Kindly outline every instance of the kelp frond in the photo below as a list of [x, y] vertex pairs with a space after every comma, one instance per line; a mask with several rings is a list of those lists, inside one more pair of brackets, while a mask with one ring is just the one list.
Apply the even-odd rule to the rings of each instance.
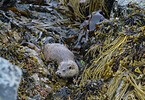
[[142, 86], [141, 85], [136, 83], [135, 79], [134, 79], [132, 74], [130, 72], [129, 77], [128, 79], [130, 83], [134, 88], [134, 94], [141, 100], [145, 100], [145, 91], [142, 90]]
[[[104, 9], [102, 10], [106, 9], [105, 4], [104, 5], [105, 0], [84, 0], [84, 4], [83, 2], [81, 5], [80, 0], [59, 0], [60, 2], [66, 6], [68, 5], [72, 7], [70, 8], [72, 8], [74, 12], [72, 12], [76, 15], [75, 16], [80, 18], [81, 19], [85, 18], [85, 14], [83, 13], [87, 13], [86, 12], [90, 14], [95, 11], [100, 10]], [[106, 10], [105, 10], [106, 12], [108, 11]]]
[[[126, 84], [124, 76], [125, 73], [122, 71], [118, 71], [115, 76], [111, 81], [109, 84], [108, 88], [107, 95], [109, 99], [110, 100], [114, 99], [112, 98], [115, 97], [115, 100], [120, 100], [123, 95], [127, 89], [129, 85], [130, 84]], [[116, 96], [114, 96], [115, 94], [116, 92]]]
[[81, 80], [85, 81], [85, 80], [90, 78], [92, 79], [96, 79], [104, 77], [108, 77], [112, 74], [113, 74], [111, 70], [111, 66], [114, 60], [111, 58], [114, 56], [116, 56], [120, 54], [121, 52], [120, 53], [120, 48], [125, 45], [126, 42], [128, 37], [124, 35], [120, 36], [114, 40], [111, 44], [107, 44], [109, 45], [105, 47], [104, 51], [101, 52], [98, 56], [93, 62], [93, 64], [89, 68], [84, 70], [83, 77], [81, 78], [85, 78]]

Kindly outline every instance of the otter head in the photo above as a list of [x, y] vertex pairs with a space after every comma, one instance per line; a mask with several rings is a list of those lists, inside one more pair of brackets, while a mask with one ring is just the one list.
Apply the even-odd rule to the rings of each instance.
[[57, 75], [63, 78], [70, 78], [77, 75], [79, 72], [78, 66], [77, 65], [74, 61], [70, 60], [66, 61], [61, 62], [59, 66], [57, 71], [56, 72]]

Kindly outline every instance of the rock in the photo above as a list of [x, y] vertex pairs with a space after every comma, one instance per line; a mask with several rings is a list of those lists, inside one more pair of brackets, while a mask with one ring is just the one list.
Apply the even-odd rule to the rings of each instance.
[[44, 44], [51, 43], [55, 43], [55, 42], [54, 38], [49, 36], [50, 37], [45, 37], [43, 40]]
[[17, 2], [17, 0], [1, 0], [0, 2], [0, 6], [1, 8], [5, 8], [15, 6], [15, 5]]
[[50, 4], [48, 3], [52, 0], [21, 0], [22, 3], [35, 4]]
[[70, 94], [71, 94], [71, 90], [67, 87], [63, 86], [65, 87], [63, 87], [55, 92], [53, 95], [54, 98], [52, 99], [57, 100], [69, 100]]
[[80, 0], [80, 3], [86, 3], [88, 1], [86, 0]]
[[21, 69], [14, 65], [13, 65], [8, 61], [0, 57], [0, 100], [16, 100], [17, 98], [17, 92], [21, 78], [22, 74]]
[[96, 29], [96, 25], [103, 21], [104, 19], [105, 21], [105, 17], [100, 13], [102, 11], [95, 11], [97, 12], [93, 12], [92, 15], [91, 14], [89, 21], [90, 19], [89, 24], [89, 29], [90, 31], [94, 31]]
[[136, 3], [143, 6], [143, 5], [145, 2], [144, 0], [124, 0], [126, 1], [122, 0], [118, 0], [118, 4], [122, 6], [128, 5], [130, 3]]

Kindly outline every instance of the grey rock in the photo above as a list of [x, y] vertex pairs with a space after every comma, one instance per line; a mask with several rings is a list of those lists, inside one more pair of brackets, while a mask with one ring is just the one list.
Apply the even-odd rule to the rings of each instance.
[[145, 0], [117, 0], [119, 5], [122, 6], [126, 6], [130, 3], [137, 3], [139, 6], [140, 7], [144, 9], [145, 9]]
[[89, 30], [92, 31], [96, 29], [96, 24], [98, 24], [104, 20], [105, 20], [105, 17], [99, 12], [101, 11], [95, 11], [97, 12], [93, 12], [91, 18], [90, 19], [89, 26]]
[[0, 6], [1, 8], [5, 8], [15, 6], [15, 5], [17, 2], [17, 0], [0, 0]]
[[68, 100], [69, 97], [71, 93], [71, 90], [67, 87], [63, 86], [65, 87], [63, 87], [57, 91], [53, 94], [53, 99], [56, 100]]
[[130, 3], [138, 3], [139, 4], [145, 2], [144, 0], [117, 0], [120, 6], [121, 5], [126, 5]]
[[0, 57], [0, 100], [16, 100], [17, 98], [17, 89], [18, 89], [22, 74], [22, 73], [21, 69], [14, 65], [13, 65], [8, 61]]

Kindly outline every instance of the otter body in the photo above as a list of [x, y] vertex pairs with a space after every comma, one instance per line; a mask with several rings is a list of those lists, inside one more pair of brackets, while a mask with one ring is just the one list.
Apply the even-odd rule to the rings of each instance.
[[58, 66], [58, 71], [57, 69], [56, 74], [64, 78], [67, 78], [75, 76], [79, 73], [79, 69], [77, 64], [76, 63], [74, 58], [74, 54], [65, 46], [61, 44], [57, 43], [55, 43], [49, 44], [49, 43], [45, 45], [43, 50], [44, 56], [46, 60], [46, 61], [50, 61], [53, 60], [58, 62], [56, 63], [60, 66]]

